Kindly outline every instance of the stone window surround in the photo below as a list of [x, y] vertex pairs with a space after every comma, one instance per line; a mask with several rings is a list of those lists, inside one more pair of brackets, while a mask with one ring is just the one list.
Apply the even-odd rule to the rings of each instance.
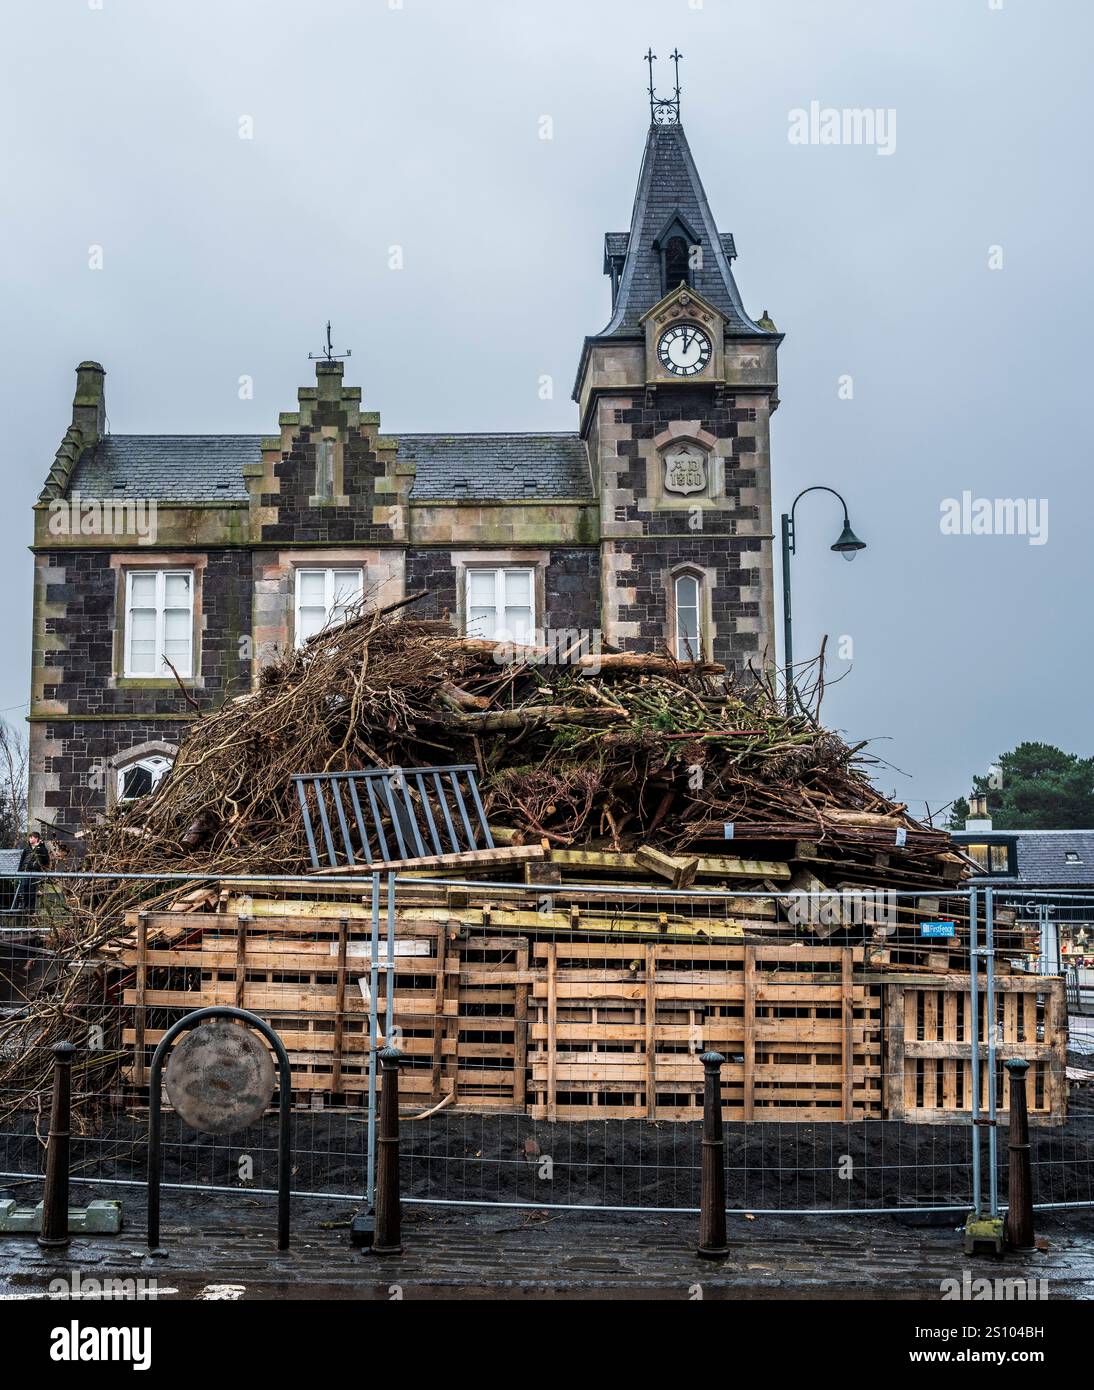
[[[268, 654], [291, 651], [295, 645], [296, 571], [300, 569], [361, 569], [363, 577], [363, 590], [366, 601], [382, 606], [405, 596], [405, 576], [401, 565], [385, 565], [385, 559], [402, 555], [400, 551], [359, 545], [327, 548], [297, 549], [289, 546], [273, 552], [260, 552], [257, 556], [260, 566], [255, 575], [256, 587], [253, 613], [254, 641], [253, 680], [257, 680]], [[262, 584], [280, 585], [273, 622], [263, 612]]]
[[203, 689], [201, 636], [204, 625], [202, 610], [202, 575], [208, 563], [208, 553], [178, 553], [167, 551], [145, 552], [114, 552], [110, 558], [110, 566], [115, 572], [115, 615], [113, 632], [112, 673], [109, 683], [110, 688], [177, 688], [175, 677], [169, 672], [163, 677], [125, 675], [125, 632], [127, 576], [134, 570], [158, 570], [187, 569], [193, 572], [193, 624], [191, 636], [191, 676], [182, 678], [185, 686], [196, 689]]
[[152, 740], [125, 750], [111, 757], [107, 765], [109, 772], [106, 789], [108, 809], [112, 809], [119, 802], [119, 775], [128, 767], [149, 757], [160, 756], [174, 761], [178, 754], [178, 746], [162, 741]]
[[699, 611], [701, 659], [708, 662], [713, 660], [714, 627], [713, 622], [713, 592], [717, 578], [716, 570], [683, 560], [663, 571], [663, 584], [665, 595], [667, 617], [665, 639], [668, 650], [675, 655], [677, 646], [675, 584], [680, 575], [691, 575], [699, 580]]
[[551, 552], [546, 550], [513, 549], [451, 552], [450, 560], [456, 575], [457, 617], [458, 631], [463, 634], [466, 630], [467, 611], [467, 570], [473, 568], [497, 569], [506, 567], [515, 568], [530, 568], [533, 572], [533, 629], [538, 631], [542, 630], [547, 610], [546, 593], [546, 571], [551, 559]]
[[[725, 507], [725, 473], [724, 456], [718, 452], [719, 446], [731, 445], [733, 441], [721, 440], [703, 428], [700, 420], [673, 421], [650, 441], [642, 441], [646, 470], [646, 497], [638, 502], [639, 510], [689, 510], [695, 507], [706, 509], [720, 509]], [[707, 456], [707, 488], [703, 493], [677, 494], [666, 491], [664, 485], [664, 455], [671, 448], [682, 443], [692, 444], [704, 450]]]

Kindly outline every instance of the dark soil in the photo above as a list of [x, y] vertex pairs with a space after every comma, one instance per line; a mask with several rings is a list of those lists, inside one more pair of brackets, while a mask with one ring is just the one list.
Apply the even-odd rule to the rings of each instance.
[[[701, 1133], [699, 1124], [614, 1120], [551, 1124], [521, 1116], [442, 1111], [423, 1121], [403, 1120], [401, 1142], [403, 1193], [417, 1200], [683, 1208], [697, 1206]], [[908, 1125], [887, 1120], [847, 1124], [756, 1123], [725, 1128], [728, 1204], [748, 1210], [821, 1209], [869, 1210], [883, 1207], [964, 1206], [971, 1202], [971, 1131], [968, 1127]], [[276, 1117], [238, 1135], [219, 1137], [195, 1134], [170, 1114], [165, 1116], [163, 1181], [247, 1190], [276, 1188]], [[293, 1114], [293, 1191], [360, 1197], [366, 1184], [367, 1127], [360, 1112], [328, 1110]], [[1066, 1126], [1034, 1129], [1031, 1136], [1036, 1203], [1094, 1201], [1094, 1088], [1075, 1087]], [[96, 1130], [73, 1139], [73, 1177], [143, 1183], [146, 1176], [146, 1119], [117, 1112], [99, 1117]], [[30, 1176], [42, 1173], [44, 1151], [28, 1114], [0, 1130], [0, 1173]], [[998, 1130], [999, 1188], [1006, 1200], [1007, 1129]]]

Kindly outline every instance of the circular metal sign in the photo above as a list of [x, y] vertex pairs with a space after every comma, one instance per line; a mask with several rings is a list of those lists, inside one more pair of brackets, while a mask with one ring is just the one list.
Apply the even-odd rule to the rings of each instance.
[[165, 1070], [165, 1085], [170, 1103], [187, 1124], [201, 1132], [223, 1134], [252, 1126], [268, 1109], [275, 1087], [275, 1067], [266, 1043], [248, 1028], [224, 1018], [201, 1024], [185, 1035], [172, 1050]]

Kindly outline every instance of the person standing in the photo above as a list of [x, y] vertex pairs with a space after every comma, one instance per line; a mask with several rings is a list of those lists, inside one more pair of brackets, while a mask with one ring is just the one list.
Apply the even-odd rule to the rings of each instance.
[[[35, 874], [47, 872], [51, 861], [48, 848], [37, 831], [31, 831], [27, 838], [27, 842], [21, 853], [18, 865], [18, 872]], [[15, 896], [14, 907], [28, 917], [32, 916], [36, 909], [39, 886], [39, 880], [35, 878], [23, 878], [18, 880]]]

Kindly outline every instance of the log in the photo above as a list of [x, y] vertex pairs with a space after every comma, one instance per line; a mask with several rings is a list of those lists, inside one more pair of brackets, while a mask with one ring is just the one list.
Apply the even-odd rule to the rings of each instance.
[[566, 723], [597, 726], [612, 723], [626, 715], [624, 710], [609, 708], [552, 706], [531, 706], [520, 709], [479, 713], [440, 712], [427, 716], [430, 722], [458, 728], [473, 733], [487, 733], [529, 729], [552, 723]]
[[[595, 676], [600, 672], [627, 672], [668, 675], [678, 674], [725, 674], [725, 665], [711, 662], [679, 662], [666, 655], [633, 653], [585, 653], [567, 660], [564, 665], [581, 673]], [[447, 644], [450, 649], [468, 654], [502, 658], [497, 664], [506, 665], [521, 663], [540, 664], [557, 658], [557, 653], [547, 647], [521, 646], [489, 639], [463, 637], [453, 639]]]
[[444, 681], [438, 689], [439, 698], [450, 708], [458, 711], [483, 711], [489, 708], [490, 702], [487, 698], [474, 695], [460, 688], [450, 681]]

